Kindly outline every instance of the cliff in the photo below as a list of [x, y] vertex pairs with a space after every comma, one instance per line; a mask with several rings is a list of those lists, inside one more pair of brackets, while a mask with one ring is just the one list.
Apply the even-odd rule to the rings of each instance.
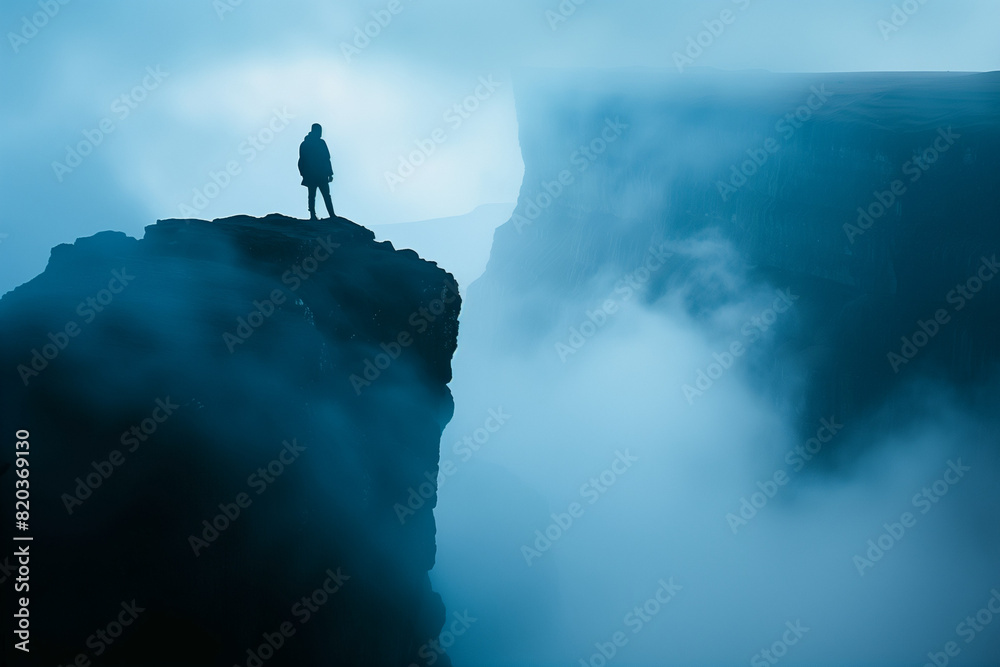
[[[1, 422], [5, 433], [23, 429], [30, 433], [32, 572], [32, 657], [50, 664], [70, 664], [82, 654], [103, 664], [273, 665], [364, 664], [397, 667], [417, 660], [439, 633], [445, 618], [444, 604], [428, 583], [435, 556], [435, 522], [431, 510], [402, 511], [413, 488], [433, 507], [440, 436], [454, 409], [449, 388], [460, 301], [451, 274], [344, 219], [311, 223], [273, 215], [262, 219], [164, 220], [148, 227], [142, 240], [109, 231], [54, 248], [45, 272], [0, 299]], [[128, 622], [118, 636], [97, 634], [124, 615]], [[0, 460], [13, 464], [13, 448], [7, 447]], [[12, 471], [3, 473], [4, 488], [13, 488]]]
[[[623, 276], [641, 266], [648, 249], [666, 243], [676, 250], [693, 241], [726, 250], [698, 257], [681, 253], [651, 280], [644, 294], [648, 305], [683, 291], [690, 316], [702, 319], [739, 296], [731, 285], [710, 279], [720, 267], [741, 282], [791, 289], [801, 297], [793, 314], [772, 331], [777, 356], [748, 355], [747, 373], [777, 400], [789, 400], [781, 378], [801, 369], [806, 386], [792, 399], [806, 424], [833, 412], [846, 418], [872, 412], [901, 379], [924, 375], [971, 388], [988, 376], [1000, 356], [996, 332], [1000, 294], [996, 281], [976, 282], [981, 271], [990, 278], [999, 240], [996, 186], [1000, 173], [1000, 74], [919, 73], [787, 74], [693, 71], [680, 75], [639, 70], [574, 74], [529, 69], [515, 80], [525, 178], [513, 219], [498, 229], [485, 276], [470, 287], [470, 323], [498, 346], [520, 345], [504, 323], [531, 321], [543, 327], [555, 323], [550, 301], [583, 295], [599, 275]], [[935, 327], [933, 320], [943, 309], [948, 320]]]

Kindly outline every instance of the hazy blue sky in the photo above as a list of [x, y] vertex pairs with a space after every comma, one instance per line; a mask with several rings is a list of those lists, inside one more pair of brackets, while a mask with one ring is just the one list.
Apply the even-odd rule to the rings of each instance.
[[[4, 124], [0, 240], [0, 291], [5, 291], [39, 273], [52, 246], [108, 228], [136, 235], [158, 218], [179, 217], [184, 203], [207, 219], [240, 213], [305, 215], [304, 194], [295, 169], [296, 148], [312, 122], [322, 122], [335, 159], [334, 197], [338, 212], [366, 225], [460, 215], [481, 204], [514, 202], [522, 172], [510, 75], [516, 66], [647, 66], [675, 68], [674, 54], [726, 8], [736, 17], [696, 61], [697, 66], [801, 71], [858, 70], [991, 70], [1000, 67], [1000, 47], [996, 38], [1000, 5], [984, 0], [927, 0], [900, 30], [885, 35], [877, 21], [891, 19], [893, 2], [877, 0], [824, 1], [762, 0], [583, 2], [566, 21], [552, 21], [559, 0], [510, 0], [491, 2], [401, 0], [390, 9], [390, 0], [348, 3], [247, 0], [182, 0], [140, 2], [11, 0], [0, 8]], [[445, 140], [416, 172], [390, 188], [385, 175], [439, 127]], [[57, 174], [53, 162], [67, 162], [67, 148], [96, 137], [104, 119], [113, 130], [71, 171]], [[385, 27], [350, 59], [342, 49], [380, 13]], [[465, 119], [445, 112], [478, 89], [481, 76], [500, 85], [479, 88], [478, 108]], [[215, 192], [210, 172], [223, 172], [231, 160], [240, 171]], [[206, 187], [215, 197], [201, 202], [195, 194]], [[246, 140], [264, 131], [257, 150]], [[148, 75], [147, 68], [161, 68], [159, 81]]]

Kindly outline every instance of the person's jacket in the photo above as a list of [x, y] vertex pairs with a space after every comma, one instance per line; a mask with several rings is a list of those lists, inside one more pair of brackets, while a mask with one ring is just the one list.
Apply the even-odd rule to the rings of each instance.
[[324, 140], [310, 133], [305, 138], [300, 146], [298, 166], [302, 179], [302, 185], [315, 187], [327, 183], [333, 174], [329, 150]]

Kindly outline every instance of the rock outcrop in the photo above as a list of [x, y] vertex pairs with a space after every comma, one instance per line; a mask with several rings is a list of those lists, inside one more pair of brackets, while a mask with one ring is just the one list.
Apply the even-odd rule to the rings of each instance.
[[[1, 422], [5, 433], [30, 432], [32, 571], [31, 589], [32, 657], [48, 664], [70, 664], [81, 654], [100, 664], [159, 665], [407, 665], [430, 653], [445, 619], [444, 605], [427, 578], [435, 558], [434, 500], [440, 436], [454, 409], [448, 385], [457, 338], [460, 301], [451, 274], [344, 219], [309, 223], [272, 214], [263, 219], [165, 220], [149, 227], [141, 240], [108, 231], [54, 248], [45, 272], [4, 296], [0, 303]], [[13, 448], [6, 447], [0, 461], [13, 462]], [[13, 473], [8, 469], [0, 478], [11, 489]], [[448, 665], [448, 657], [435, 652], [436, 663]], [[8, 576], [3, 597], [13, 597]]]

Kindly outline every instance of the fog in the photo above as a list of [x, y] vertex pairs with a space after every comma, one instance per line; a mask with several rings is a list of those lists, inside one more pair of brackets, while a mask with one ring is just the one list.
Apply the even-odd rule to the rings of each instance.
[[[6, 292], [41, 272], [53, 246], [111, 228], [138, 238], [157, 219], [280, 212], [306, 217], [305, 193], [295, 169], [298, 144], [313, 122], [322, 123], [333, 157], [336, 212], [456, 273], [465, 299], [452, 391], [457, 409], [442, 438], [441, 486], [436, 509], [438, 555], [431, 579], [450, 612], [476, 618], [465, 633], [441, 637], [456, 665], [753, 664], [923, 664], [955, 641], [955, 664], [983, 664], [1000, 653], [1000, 627], [967, 624], [998, 590], [996, 419], [988, 409], [1000, 395], [993, 380], [976, 389], [974, 402], [935, 378], [908, 371], [874, 413], [852, 422], [836, 414], [802, 412], [809, 371], [781, 351], [782, 335], [801, 326], [802, 303], [786, 284], [761, 279], [744, 265], [740, 250], [712, 233], [651, 239], [653, 263], [582, 273], [558, 286], [541, 281], [525, 292], [476, 291], [468, 286], [483, 273], [497, 228], [529, 188], [522, 151], [548, 148], [522, 145], [514, 85], [524, 68], [659, 68], [684, 77], [693, 68], [787, 72], [1000, 70], [999, 5], [979, 0], [926, 1], [895, 26], [893, 2], [758, 0], [607, 3], [547, 0], [411, 2], [327, 3], [308, 1], [68, 2], [32, 32], [27, 26], [40, 3], [17, 0], [0, 9], [8, 43], [5, 51], [0, 234], [0, 291]], [[583, 180], [574, 197], [629, 220], [649, 217], [670, 200], [669, 181], [651, 183], [638, 176], [597, 190]], [[729, 148], [680, 125], [675, 147], [692, 164], [710, 163]], [[635, 114], [630, 151], [641, 146], [661, 119]], [[689, 42], [726, 13], [733, 18], [708, 46], [691, 51]], [[492, 314], [533, 312], [543, 316], [503, 319], [498, 346]], [[746, 348], [741, 358], [726, 353], [736, 341]]]
[[[528, 173], [513, 220], [497, 233], [485, 276], [468, 288], [453, 384], [457, 411], [443, 436], [437, 523], [439, 552], [432, 580], [450, 608], [478, 619], [466, 633], [441, 637], [457, 664], [591, 665], [736, 664], [924, 664], [934, 659], [985, 665], [1000, 647], [989, 604], [999, 583], [994, 564], [1000, 549], [995, 512], [998, 475], [995, 366], [976, 356], [986, 381], [953, 386], [928, 365], [907, 367], [869, 407], [848, 416], [824, 410], [814, 391], [824, 380], [808, 356], [849, 312], [801, 277], [820, 274], [830, 266], [783, 271], [761, 272], [751, 253], [761, 236], [787, 241], [746, 198], [715, 208], [678, 189], [711, 180], [746, 148], [732, 139], [755, 125], [756, 113], [801, 97], [775, 83], [707, 74], [695, 96], [686, 88], [621, 93], [630, 80], [593, 97], [552, 89], [566, 100], [536, 100], [541, 85], [527, 86], [528, 109], [521, 121]], [[865, 161], [865, 140], [880, 136], [858, 125], [854, 144], [838, 144], [837, 128], [851, 120], [851, 80], [844, 81], [823, 114], [786, 143], [783, 163], [760, 180], [812, 165], [806, 146], [853, 151]], [[809, 201], [809, 212], [795, 222], [825, 250], [826, 230], [840, 231], [839, 214], [821, 192], [794, 192]], [[628, 126], [585, 170], [574, 166], [572, 147], [601, 132], [605, 114]], [[535, 218], [529, 205], [564, 166], [574, 180]], [[989, 251], [990, 240], [955, 230], [970, 258]], [[839, 193], [836, 169], [818, 164], [813, 178]], [[767, 256], [779, 267], [802, 266], [783, 257], [796, 247], [781, 245]], [[880, 371], [843, 356], [834, 360], [876, 380]], [[951, 173], [924, 185], [944, 198]], [[885, 365], [885, 356], [863, 349], [875, 339], [858, 335], [857, 348]], [[916, 122], [927, 109], [915, 109], [885, 124]], [[928, 282], [946, 294], [946, 271]], [[719, 226], [702, 220], [705, 211], [721, 211]], [[721, 226], [742, 230], [735, 247]], [[906, 308], [873, 315], [895, 322]], [[803, 182], [784, 177], [782, 193]], [[872, 298], [879, 288], [860, 287], [856, 293]], [[584, 74], [566, 88], [585, 90]]]
[[[145, 224], [181, 213], [231, 160], [242, 170], [196, 213], [202, 218], [275, 212], [305, 216], [304, 192], [295, 173], [295, 150], [313, 121], [322, 123], [334, 157], [336, 211], [366, 226], [460, 216], [482, 204], [514, 203], [523, 176], [510, 74], [519, 67], [675, 67], [674, 56], [727, 7], [740, 16], [696, 61], [696, 66], [780, 71], [989, 70], [1000, 68], [1000, 51], [993, 33], [1000, 11], [993, 3], [970, 0], [924, 3], [900, 31], [883, 34], [877, 23], [892, 18], [892, 2], [721, 2], [709, 7], [693, 0], [667, 2], [581, 3], [565, 22], [550, 18], [560, 7], [556, 0], [403, 2], [400, 11], [357, 56], [343, 51], [388, 3], [377, 1], [333, 4], [304, 0], [281, 3], [192, 0], [140, 3], [104, 1], [60, 4], [54, 15], [26, 28], [40, 8], [36, 1], [20, 0], [2, 5], [0, 21], [6, 35], [2, 69], [8, 93], [0, 105], [5, 161], [0, 182], [5, 211], [0, 218], [0, 290], [7, 291], [41, 271], [52, 246], [111, 227], [139, 237]], [[438, 127], [447, 131], [447, 140], [400, 186], [391, 191], [384, 177]], [[475, 93], [480, 78], [492, 76], [500, 85], [458, 128], [444, 120], [445, 112]], [[114, 129], [60, 181], [54, 167], [106, 118]], [[240, 153], [245, 141], [266, 129], [277, 108], [293, 116], [261, 151]], [[130, 103], [119, 100], [141, 86], [149, 66], [170, 74]]]
[[[886, 430], [872, 420], [846, 424], [834, 414], [814, 414], [805, 437], [798, 431], [803, 417], [777, 405], [794, 397], [799, 386], [794, 375], [749, 373], [752, 363], [778, 356], [771, 335], [755, 328], [761, 337], [705, 392], [689, 403], [683, 390], [735, 340], [749, 341], [739, 329], [769, 309], [779, 285], [749, 285], [738, 275], [727, 275], [724, 284], [736, 286], [706, 318], [692, 318], [682, 299], [683, 283], [651, 302], [617, 296], [620, 309], [563, 364], [555, 346], [599, 308], [615, 279], [597, 280], [584, 298], [560, 305], [559, 325], [546, 331], [516, 323], [519, 333], [536, 340], [527, 356], [500, 356], [476, 346], [476, 332], [465, 331], [456, 360], [456, 415], [442, 439], [442, 461], [451, 460], [458, 470], [444, 475], [437, 511], [439, 555], [432, 579], [452, 610], [467, 610], [479, 620], [450, 650], [457, 664], [602, 665], [600, 644], [618, 665], [745, 664], [783, 638], [787, 621], [808, 628], [801, 641], [787, 648], [788, 664], [916, 664], [951, 641], [959, 641], [963, 664], [984, 664], [1000, 648], [1000, 635], [988, 627], [969, 644], [954, 635], [957, 624], [984, 608], [998, 583], [995, 564], [1000, 546], [994, 514], [998, 473], [995, 419], [958, 403], [945, 387], [911, 375], [893, 394], [885, 410], [908, 406], [912, 417], [898, 429]], [[663, 581], [681, 587], [667, 604], [649, 603], [646, 618], [632, 610], [654, 598]], [[868, 544], [887, 532], [886, 523], [897, 535], [883, 538], [884, 556]], [[506, 422], [492, 434], [489, 417], [502, 409]], [[773, 328], [795, 327], [793, 306]], [[693, 248], [679, 246], [670, 261], [681, 262]], [[615, 632], [624, 632], [625, 646], [608, 648]], [[761, 389], [771, 382], [783, 386], [774, 397]], [[904, 512], [910, 512], [912, 527], [898, 527]], [[575, 501], [579, 517], [566, 517]]]

